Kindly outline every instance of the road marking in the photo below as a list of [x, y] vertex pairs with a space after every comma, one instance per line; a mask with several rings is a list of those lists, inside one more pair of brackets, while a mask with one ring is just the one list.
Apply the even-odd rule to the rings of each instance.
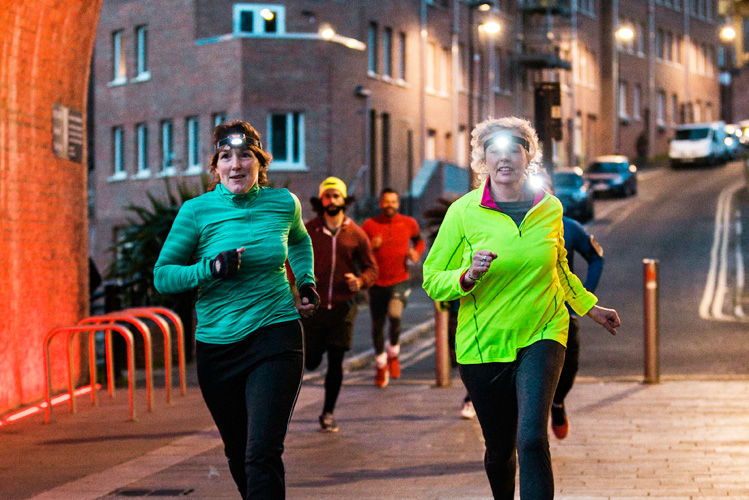
[[[744, 186], [743, 182], [725, 188], [719, 195], [716, 211], [713, 241], [710, 256], [710, 264], [704, 292], [699, 308], [699, 314], [702, 319], [725, 321], [741, 321], [743, 317], [743, 311], [740, 316], [723, 314], [723, 306], [728, 289], [728, 257], [731, 228], [731, 210], [733, 195]], [[740, 255], [741, 249], [737, 243], [736, 253], [737, 265], [736, 283], [741, 282], [743, 287], [743, 262], [739, 267], [738, 262], [744, 258]], [[739, 232], [737, 236], [740, 236], [740, 223], [736, 228]]]

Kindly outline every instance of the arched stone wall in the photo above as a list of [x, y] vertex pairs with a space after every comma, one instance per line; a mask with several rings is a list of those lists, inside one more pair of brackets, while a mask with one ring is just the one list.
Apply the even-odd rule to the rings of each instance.
[[[53, 148], [53, 109], [81, 112], [85, 123], [87, 88], [91, 55], [102, 0], [0, 0], [0, 413], [39, 399], [44, 395], [43, 338], [52, 328], [77, 323], [88, 311], [87, 201], [85, 136], [78, 161], [60, 158], [70, 153], [64, 148], [56, 154]], [[63, 341], [55, 342], [55, 386], [63, 386], [65, 365]], [[73, 158], [77, 155], [74, 129], [70, 140]]]

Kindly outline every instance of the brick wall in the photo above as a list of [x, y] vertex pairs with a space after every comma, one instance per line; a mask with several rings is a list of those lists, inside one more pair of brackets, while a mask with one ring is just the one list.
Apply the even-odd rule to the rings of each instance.
[[[85, 114], [89, 65], [101, 0], [26, 0], [22, 2], [0, 0], [0, 284], [0, 383], [0, 414], [24, 404], [40, 399], [44, 395], [43, 338], [52, 328], [75, 323], [86, 314], [88, 306], [86, 169], [85, 154], [81, 163], [55, 158], [52, 147], [52, 113], [55, 102]], [[65, 377], [63, 341], [53, 342], [55, 387], [64, 387]]]

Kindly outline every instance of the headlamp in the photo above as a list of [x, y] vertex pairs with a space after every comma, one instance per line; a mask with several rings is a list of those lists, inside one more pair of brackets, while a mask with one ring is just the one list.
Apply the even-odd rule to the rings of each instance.
[[484, 144], [484, 153], [486, 156], [486, 151], [491, 145], [501, 150], [507, 149], [512, 142], [520, 145], [527, 151], [529, 151], [529, 144], [527, 140], [521, 137], [512, 134], [508, 132], [499, 132], [485, 141]]
[[262, 149], [261, 141], [250, 137], [249, 139], [245, 134], [239, 133], [231, 133], [226, 137], [220, 140], [216, 144], [216, 151], [227, 145], [233, 148], [239, 148], [248, 145], [255, 146]]

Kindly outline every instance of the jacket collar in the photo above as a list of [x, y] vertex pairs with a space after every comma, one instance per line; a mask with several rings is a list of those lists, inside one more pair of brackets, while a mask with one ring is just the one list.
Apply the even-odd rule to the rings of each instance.
[[236, 194], [232, 193], [219, 182], [215, 189], [219, 196], [234, 205], [245, 206], [256, 199], [260, 190], [260, 186], [256, 183], [247, 193], [241, 194]]
[[[490, 182], [490, 178], [487, 176], [481, 188], [480, 204], [482, 207], [502, 212], [502, 211], [496, 204], [491, 195]], [[543, 189], [539, 189], [534, 192], [534, 196], [531, 208], [534, 207], [543, 200], [547, 193]]]

